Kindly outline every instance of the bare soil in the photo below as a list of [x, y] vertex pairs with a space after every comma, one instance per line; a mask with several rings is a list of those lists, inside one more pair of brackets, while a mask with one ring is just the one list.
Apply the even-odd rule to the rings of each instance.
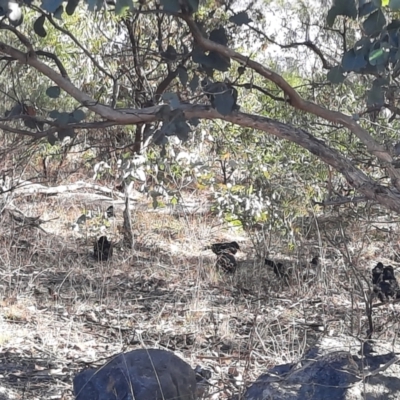
[[[324, 237], [323, 230], [302, 240], [294, 251], [278, 234], [269, 231], [265, 238], [265, 249], [255, 248], [252, 235], [223, 225], [209, 213], [180, 215], [142, 211], [152, 206], [145, 199], [133, 214], [136, 244], [132, 251], [120, 247], [121, 212], [108, 221], [103, 218], [100, 208], [92, 207], [96, 215], [80, 227], [79, 231], [71, 229], [72, 225], [86, 209], [86, 205], [52, 197], [32, 198], [17, 205], [24, 214], [52, 221], [41, 225], [42, 230], [25, 223], [17, 222], [5, 210], [0, 217], [0, 400], [19, 399], [73, 399], [72, 380], [76, 373], [87, 366], [101, 365], [110, 357], [124, 351], [146, 347], [172, 350], [193, 366], [199, 365], [213, 372], [207, 398], [222, 399], [242, 393], [246, 386], [275, 364], [295, 361], [323, 335], [338, 336], [345, 333], [363, 338], [368, 327], [363, 296], [369, 293], [369, 273], [378, 258], [397, 267], [398, 241], [396, 224], [383, 231], [361, 223], [352, 224], [346, 231], [346, 241], [335, 245], [333, 236]], [[219, 240], [237, 240], [242, 248], [238, 255], [239, 266], [235, 276], [222, 275], [214, 269], [215, 255], [203, 247]], [[373, 316], [377, 337], [384, 341], [396, 339], [398, 330], [398, 305], [383, 305], [374, 308]], [[94, 240], [104, 233], [115, 242], [114, 257], [106, 262], [96, 262], [91, 255]], [[278, 280], [273, 271], [263, 265], [261, 253], [289, 264], [292, 270], [289, 283]], [[321, 265], [315, 275], [302, 278], [310, 260], [317, 253], [321, 258]], [[352, 261], [351, 266], [342, 254], [349, 254]]]

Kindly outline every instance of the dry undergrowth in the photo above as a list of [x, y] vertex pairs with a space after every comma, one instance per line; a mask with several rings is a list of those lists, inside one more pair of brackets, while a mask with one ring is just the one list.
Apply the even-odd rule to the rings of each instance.
[[[350, 268], [333, 236], [325, 240], [322, 229], [302, 242], [291, 254], [279, 237], [272, 236], [271, 257], [285, 260], [294, 267], [289, 285], [278, 281], [256, 256], [249, 239], [243, 232], [229, 230], [209, 215], [189, 215], [177, 216], [145, 212], [133, 212], [136, 242], [133, 252], [118, 247], [121, 214], [112, 219], [100, 230], [103, 220], [101, 216], [88, 221], [77, 233], [70, 228], [85, 209], [84, 205], [53, 199], [33, 199], [17, 206], [28, 215], [40, 215], [44, 219], [59, 218], [41, 226], [47, 233], [35, 228], [18, 224], [5, 212], [0, 217], [0, 399], [72, 399], [72, 379], [75, 373], [90, 363], [103, 364], [108, 357], [120, 352], [143, 347], [154, 347], [173, 350], [194, 366], [199, 365], [212, 371], [209, 398], [222, 399], [243, 391], [243, 387], [275, 364], [294, 361], [322, 335], [352, 334], [364, 338], [367, 324], [363, 301], [353, 272], [357, 269], [365, 278], [379, 256], [397, 266], [397, 232], [392, 229], [389, 244], [388, 236], [361, 224], [355, 224], [346, 230], [345, 250], [352, 256], [354, 271]], [[215, 256], [209, 251], [203, 251], [204, 246], [215, 240], [238, 240], [242, 250], [238, 255], [239, 267], [235, 277], [221, 276], [214, 269]], [[397, 310], [386, 306], [374, 308], [374, 320], [382, 340], [395, 339], [397, 327]], [[93, 239], [103, 231], [117, 243], [113, 260], [98, 264], [90, 256]], [[316, 276], [303, 281], [303, 265], [318, 253], [323, 260]]]

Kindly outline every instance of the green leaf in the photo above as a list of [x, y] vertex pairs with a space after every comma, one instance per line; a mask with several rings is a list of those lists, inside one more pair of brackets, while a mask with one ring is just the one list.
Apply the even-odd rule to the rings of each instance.
[[172, 109], [175, 109], [179, 107], [180, 103], [180, 102], [179, 98], [177, 94], [172, 92], [167, 92], [162, 95], [163, 100], [167, 101]]
[[168, 120], [171, 114], [171, 109], [169, 105], [161, 105], [159, 109], [156, 113], [156, 117], [159, 119], [164, 120], [162, 121]]
[[332, 27], [334, 23], [337, 16], [346, 16], [356, 20], [357, 16], [357, 10], [355, 0], [335, 0], [333, 7], [329, 10], [327, 18], [327, 22], [330, 27]]
[[37, 18], [37, 19], [34, 23], [33, 28], [34, 26], [34, 32], [39, 36], [44, 38], [47, 34], [46, 30], [44, 29], [45, 15], [41, 15], [41, 16]]
[[367, 36], [375, 36], [379, 35], [382, 31], [383, 28], [386, 24], [386, 19], [384, 15], [381, 10], [378, 10], [370, 14], [368, 18], [364, 21], [363, 26], [364, 31]]
[[356, 54], [361, 54], [364, 56], [368, 54], [369, 54], [371, 46], [371, 42], [369, 38], [365, 37], [362, 38], [356, 42], [353, 48]]
[[183, 66], [178, 66], [177, 71], [178, 71], [178, 75], [181, 83], [184, 87], [186, 87], [188, 80], [188, 76], [187, 69]]
[[367, 65], [367, 61], [365, 60], [364, 55], [359, 53], [359, 54], [355, 53], [354, 49], [351, 49], [344, 54], [343, 57], [341, 65], [342, 65], [343, 71], [348, 72], [352, 71], [357, 72], [358, 72]]
[[88, 10], [93, 12], [94, 11], [100, 11], [102, 8], [104, 4], [104, 0], [86, 0], [86, 1], [88, 5]]
[[207, 64], [204, 65], [222, 72], [228, 71], [230, 67], [230, 59], [216, 52], [210, 52], [210, 53], [207, 58]]
[[369, 55], [369, 61], [371, 65], [382, 65], [386, 63], [389, 57], [389, 50], [386, 46], [382, 46], [381, 48], [373, 50]]
[[367, 105], [370, 106], [382, 106], [384, 103], [384, 93], [381, 87], [375, 87], [373, 86], [367, 93]]
[[67, 137], [73, 138], [75, 136], [75, 132], [74, 129], [68, 128], [66, 129], [60, 129], [58, 132], [58, 137], [60, 141], [62, 141]]
[[61, 91], [60, 87], [56, 86], [50, 86], [46, 91], [46, 95], [49, 97], [54, 99], [59, 97], [61, 92]]
[[69, 15], [73, 15], [79, 3], [79, 0], [68, 0], [68, 2], [66, 8], [66, 13]]
[[21, 103], [17, 102], [10, 111], [6, 111], [5, 115], [6, 119], [7, 117], [11, 117], [15, 116], [20, 115], [23, 113], [23, 107]]
[[229, 21], [234, 23], [239, 26], [252, 22], [252, 19], [249, 18], [247, 13], [243, 11], [244, 12], [240, 12], [234, 15], [229, 18]]
[[388, 86], [389, 84], [389, 80], [387, 78], [381, 77], [377, 77], [373, 82], [373, 87], [380, 88], [383, 86]]
[[175, 124], [176, 126], [176, 135], [180, 140], [184, 142], [188, 140], [191, 130], [188, 124], [184, 121], [180, 121]]
[[327, 77], [327, 78], [331, 83], [336, 84], [342, 83], [345, 79], [346, 78], [344, 74], [342, 73], [344, 72], [342, 67], [339, 65], [334, 67], [328, 72]]
[[161, 146], [162, 146], [168, 143], [168, 139], [165, 135], [164, 133], [159, 130], [158, 130], [154, 133], [153, 137], [153, 141], [156, 145]]
[[199, 78], [197, 74], [194, 74], [193, 78], [192, 79], [189, 84], [189, 87], [192, 92], [195, 92], [199, 85]]
[[359, 8], [359, 17], [363, 17], [371, 13], [376, 10], [377, 10], [377, 7], [372, 1], [367, 3], [362, 4]]
[[62, 5], [61, 4], [53, 14], [54, 18], [59, 19], [57, 20], [62, 20], [62, 15], [64, 11], [64, 9]]
[[56, 119], [59, 115], [60, 114], [58, 110], [53, 110], [49, 113], [49, 117], [53, 119]]
[[204, 52], [203, 50], [196, 46], [195, 46], [192, 51], [192, 54], [191, 54], [193, 62], [200, 64], [204, 64], [208, 62], [208, 57]]
[[179, 0], [160, 0], [160, 3], [165, 11], [174, 13], [178, 13], [181, 9], [180, 3]]
[[221, 28], [215, 29], [210, 33], [209, 38], [210, 40], [225, 46], [228, 44], [228, 40], [225, 29], [223, 27], [219, 27]]
[[133, 11], [134, 8], [132, 0], [116, 0], [115, 13], [116, 15], [120, 15], [124, 13], [126, 10]]
[[59, 7], [62, 4], [63, 0], [42, 0], [41, 8], [46, 11], [50, 13], [54, 13]]
[[70, 117], [69, 113], [65, 112], [60, 112], [58, 116], [55, 121], [61, 126], [67, 125], [70, 121]]
[[76, 109], [72, 114], [73, 121], [80, 122], [85, 119], [86, 115], [85, 112], [80, 109]]
[[199, 1], [200, 0], [187, 0], [188, 6], [189, 4], [189, 9], [190, 13], [194, 13], [198, 11]]
[[235, 101], [232, 95], [229, 91], [225, 91], [221, 93], [214, 95], [213, 105], [216, 110], [222, 115], [227, 115], [231, 114], [234, 109], [235, 105]]
[[390, 0], [389, 3], [389, 8], [393, 11], [399, 11], [400, 9], [400, 0]]
[[48, 142], [53, 146], [55, 145], [58, 139], [57, 138], [53, 133], [52, 133], [47, 136], [47, 138]]
[[169, 45], [168, 46], [165, 52], [161, 52], [161, 55], [165, 58], [172, 61], [175, 61], [177, 57], [177, 52], [175, 48], [173, 46]]

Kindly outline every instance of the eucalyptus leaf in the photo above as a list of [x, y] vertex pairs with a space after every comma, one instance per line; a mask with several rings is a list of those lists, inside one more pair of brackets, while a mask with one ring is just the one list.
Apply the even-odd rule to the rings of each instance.
[[229, 21], [234, 23], [239, 26], [246, 24], [249, 24], [253, 20], [249, 18], [247, 13], [243, 11], [244, 12], [240, 12], [234, 15], [229, 18]]
[[343, 73], [344, 71], [342, 67], [340, 66], [335, 66], [329, 72], [328, 71], [327, 78], [331, 83], [336, 84], [342, 83], [345, 79], [346, 78], [344, 74]]
[[45, 17], [46, 19], [45, 15], [41, 15], [41, 16], [37, 18], [33, 25], [34, 31], [37, 35], [44, 38], [45, 36], [46, 38], [47, 33], [44, 27]]
[[46, 95], [51, 98], [55, 99], [59, 97], [61, 92], [61, 90], [59, 86], [50, 86], [46, 91]]

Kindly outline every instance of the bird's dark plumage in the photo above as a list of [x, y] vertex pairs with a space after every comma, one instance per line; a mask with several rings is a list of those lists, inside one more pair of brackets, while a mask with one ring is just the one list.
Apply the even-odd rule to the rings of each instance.
[[378, 262], [376, 266], [373, 268], [372, 273], [372, 281], [373, 285], [378, 284], [381, 279], [382, 279], [383, 275], [383, 271], [384, 267], [382, 263], [380, 262]]
[[273, 261], [266, 258], [265, 261], [265, 265], [272, 267], [274, 272], [277, 276], [277, 277], [281, 278], [285, 277], [286, 279], [288, 276], [288, 275], [286, 271], [285, 266], [281, 263], [280, 262], [276, 263]]
[[316, 256], [314, 256], [310, 262], [310, 264], [314, 267], [318, 267], [320, 264], [320, 260], [318, 255]]
[[381, 302], [385, 302], [392, 298], [400, 298], [400, 290], [396, 277], [395, 279], [394, 270], [391, 265], [385, 266], [379, 261], [376, 266], [372, 270], [372, 282], [374, 286], [374, 292], [377, 293], [378, 297]]
[[113, 205], [109, 206], [106, 210], [105, 214], [107, 218], [110, 218], [115, 217], [114, 207], [112, 206]]
[[106, 236], [102, 236], [95, 242], [94, 247], [94, 256], [96, 260], [101, 261], [105, 261], [112, 257], [113, 251], [113, 247], [112, 243], [108, 240]]
[[234, 242], [225, 242], [212, 244], [211, 246], [206, 247], [206, 249], [210, 249], [217, 255], [219, 255], [223, 253], [227, 253], [236, 254], [239, 249], [240, 251], [240, 248], [237, 242], [233, 241]]
[[378, 297], [381, 302], [385, 302], [389, 300], [391, 298], [400, 298], [399, 286], [397, 280], [393, 280], [383, 281], [379, 283], [379, 290], [377, 291]]
[[384, 266], [383, 273], [383, 279], [384, 281], [391, 280], [396, 280], [395, 276], [394, 275], [394, 270], [392, 266], [390, 265], [385, 267]]
[[216, 265], [217, 270], [221, 270], [226, 273], [231, 273], [231, 274], [235, 273], [237, 266], [237, 262], [233, 254], [232, 254], [228, 252], [223, 252], [218, 255]]

